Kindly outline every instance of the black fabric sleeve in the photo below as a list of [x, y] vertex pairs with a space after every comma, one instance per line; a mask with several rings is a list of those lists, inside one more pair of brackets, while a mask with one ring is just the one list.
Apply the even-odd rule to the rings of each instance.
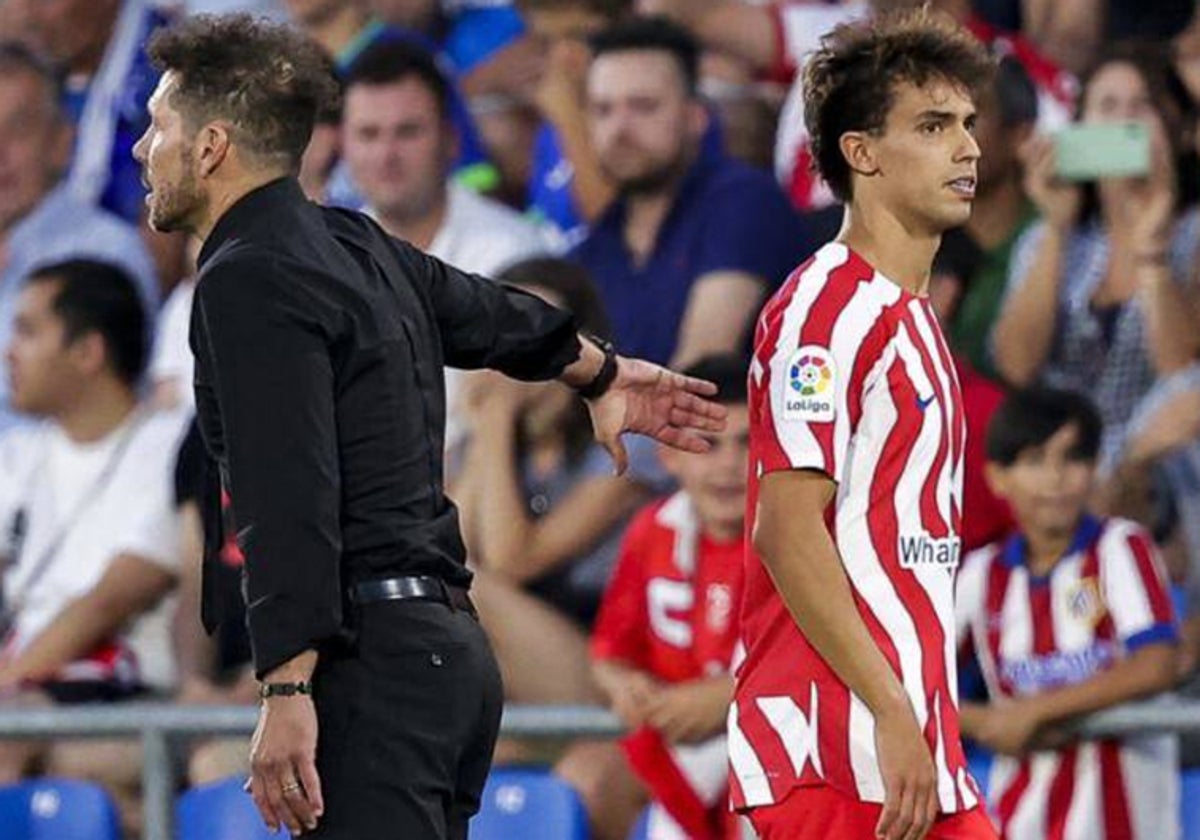
[[245, 556], [247, 618], [256, 674], [260, 677], [299, 653], [339, 635], [341, 627], [340, 555], [340, 480], [334, 404], [334, 379], [328, 348], [333, 323], [293, 279], [282, 276], [276, 261], [267, 256], [216, 265], [203, 278], [196, 292], [197, 355], [219, 415], [239, 546]]
[[430, 302], [440, 331], [445, 362], [452, 367], [467, 369], [492, 368], [519, 380], [534, 381], [553, 379], [579, 357], [581, 349], [574, 320], [570, 314], [548, 304], [536, 296], [477, 275], [469, 274], [427, 255], [405, 242], [392, 238], [391, 243], [402, 268], [422, 284]]

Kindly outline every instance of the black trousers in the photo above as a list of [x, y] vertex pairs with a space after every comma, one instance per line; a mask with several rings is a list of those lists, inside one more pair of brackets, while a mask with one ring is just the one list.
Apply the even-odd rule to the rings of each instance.
[[326, 809], [316, 831], [303, 836], [325, 840], [461, 840], [467, 836], [467, 821], [478, 809], [499, 728], [503, 700], [499, 670], [483, 630], [471, 614], [437, 602], [410, 600], [378, 602], [358, 607], [356, 647], [341, 654], [322, 655], [314, 679], [314, 698], [319, 724], [317, 763]]

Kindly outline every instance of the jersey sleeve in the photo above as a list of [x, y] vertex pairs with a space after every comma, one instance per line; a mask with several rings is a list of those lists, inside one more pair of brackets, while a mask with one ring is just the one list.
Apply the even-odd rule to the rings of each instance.
[[770, 386], [755, 391], [760, 402], [753, 413], [765, 424], [761, 463], [763, 474], [781, 470], [810, 469], [822, 472], [838, 483], [842, 480], [848, 452], [860, 418], [865, 393], [887, 343], [880, 317], [881, 308], [866, 294], [858, 294], [859, 284], [853, 279], [822, 279], [820, 266], [815, 263], [795, 278], [795, 293], [776, 315], [779, 323], [768, 329], [777, 333], [756, 351], [755, 376], [765, 371]]
[[591, 655], [596, 660], [621, 660], [635, 666], [644, 665], [649, 619], [646, 606], [646, 552], [649, 533], [659, 504], [646, 509], [633, 520], [623, 541], [614, 572], [603, 596], [591, 640]]
[[1150, 536], [1134, 523], [1118, 520], [1111, 523], [1099, 545], [1102, 594], [1119, 638], [1129, 653], [1145, 645], [1160, 642], [1173, 642], [1179, 639], [1172, 605], [1161, 560]]

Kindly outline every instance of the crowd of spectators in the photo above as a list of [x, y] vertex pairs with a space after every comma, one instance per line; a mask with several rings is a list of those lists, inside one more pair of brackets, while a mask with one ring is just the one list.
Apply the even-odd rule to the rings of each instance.
[[[211, 640], [198, 627], [199, 548], [205, 538], [222, 544], [223, 586], [239, 586], [236, 509], [227, 509], [223, 534], [201, 534], [199, 508], [214, 478], [194, 426], [187, 330], [197, 243], [148, 230], [142, 180], [129, 151], [147, 126], [146, 101], [158, 80], [144, 48], [152, 30], [186, 14], [244, 11], [294, 23], [324, 49], [345, 93], [340, 111], [322, 115], [298, 176], [310, 199], [367, 211], [387, 231], [456, 266], [519, 286], [569, 309], [586, 329], [612, 338], [620, 351], [714, 378], [731, 406], [744, 398], [744, 364], [761, 302], [841, 224], [841, 207], [812, 170], [801, 81], [806, 54], [831, 27], [919, 3], [897, 0], [6, 0], [0, 3], [0, 653], [0, 705], [102, 703], [149, 697], [187, 703], [253, 702], [248, 646], [235, 617]], [[1085, 397], [1100, 422], [1085, 512], [1132, 521], [1149, 533], [1176, 598], [1172, 683], [1187, 691], [1200, 659], [1200, 7], [1126, 0], [929, 0], [985, 42], [998, 60], [995, 80], [977, 104], [981, 158], [972, 220], [943, 239], [929, 289], [960, 371], [968, 430], [963, 553], [1005, 540], [1022, 520], [988, 443], [988, 423], [1009, 394], [1039, 388]], [[655, 836], [720, 837], [737, 829], [711, 810], [721, 797], [722, 711], [735, 658], [741, 519], [745, 490], [745, 418], [736, 413], [710, 455], [682, 457], [630, 440], [630, 471], [615, 478], [579, 404], [559, 385], [519, 385], [492, 374], [448, 371], [447, 469], [476, 576], [474, 594], [513, 702], [609, 704], [634, 731], [622, 744], [577, 742], [552, 760], [582, 795], [598, 838], [621, 838], [650, 799]], [[68, 743], [0, 745], [0, 783], [50, 771], [100, 780], [114, 792], [130, 837], [138, 834], [138, 749], [118, 742], [90, 752]], [[1060, 179], [1054, 133], [1070, 124], [1141, 123], [1151, 140], [1148, 174], [1080, 182]], [[194, 784], [245, 771], [245, 742], [196, 741], [181, 758]], [[528, 744], [502, 743], [505, 759], [528, 757]], [[1021, 441], [1041, 453], [1050, 436]]]

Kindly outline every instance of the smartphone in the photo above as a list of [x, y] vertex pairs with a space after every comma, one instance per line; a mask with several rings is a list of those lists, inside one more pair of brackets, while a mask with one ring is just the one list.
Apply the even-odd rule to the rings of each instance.
[[1138, 122], [1073, 124], [1056, 133], [1056, 173], [1059, 178], [1075, 181], [1093, 181], [1098, 179], [1145, 176], [1150, 172], [1150, 136], [1146, 125]]

